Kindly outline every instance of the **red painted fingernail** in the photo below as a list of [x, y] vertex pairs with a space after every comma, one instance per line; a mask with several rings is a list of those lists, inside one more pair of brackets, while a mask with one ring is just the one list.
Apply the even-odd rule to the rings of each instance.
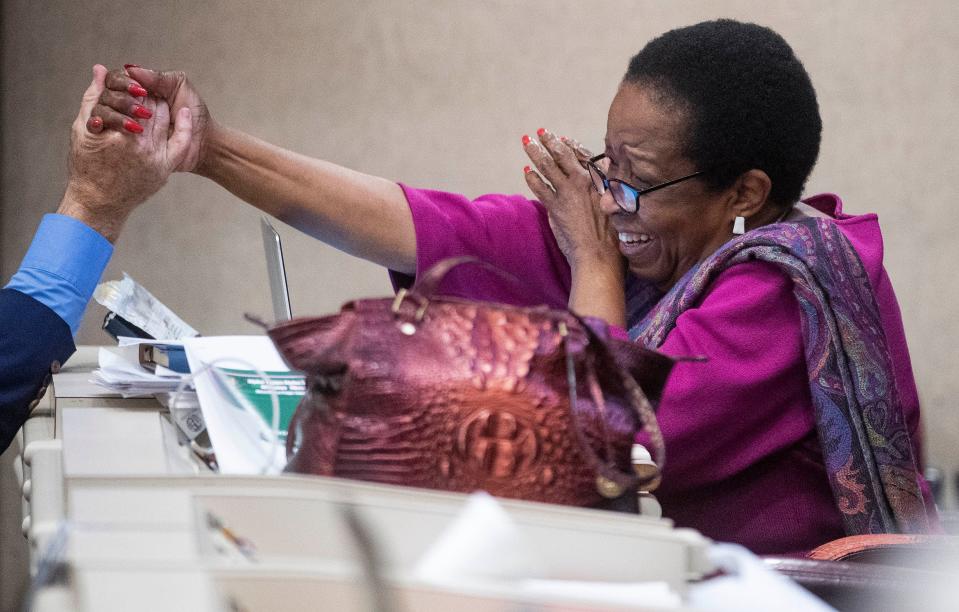
[[536, 133], [537, 133], [538, 136], [541, 137], [546, 133], [546, 129], [544, 128], [539, 128]]
[[99, 117], [91, 117], [89, 120], [89, 127], [93, 129], [99, 130], [102, 126], [102, 119]]
[[525, 165], [523, 170], [524, 174], [528, 174], [532, 171], [531, 170], [530, 166], [527, 165], [526, 167]]
[[124, 68], [126, 69], [133, 68], [139, 68], [140, 66], [136, 64], [128, 63], [129, 64], [124, 64]]
[[560, 139], [563, 143], [567, 142], [568, 138], [564, 136], [561, 136]]
[[143, 132], [143, 127], [136, 122], [129, 119], [126, 119], [123, 124], [125, 129], [132, 133], [138, 134]]
[[136, 97], [142, 97], [148, 95], [148, 91], [138, 84], [132, 83], [128, 86], [128, 90], [130, 94]]
[[529, 136], [527, 135], [523, 135], [522, 138], [522, 144], [525, 146], [529, 144], [531, 140]]
[[148, 109], [141, 105], [138, 104], [133, 106], [133, 115], [140, 118], [147, 119], [152, 118], [152, 112]]

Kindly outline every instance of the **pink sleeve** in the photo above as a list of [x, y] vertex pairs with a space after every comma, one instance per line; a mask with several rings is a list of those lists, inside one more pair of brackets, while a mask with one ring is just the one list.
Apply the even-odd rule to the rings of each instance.
[[628, 333], [626, 329], [618, 326], [610, 324], [608, 327], [608, 332], [611, 337], [618, 340], [630, 341]]
[[[518, 195], [484, 195], [472, 200], [460, 195], [436, 191], [415, 189], [401, 184], [411, 209], [416, 235], [416, 270], [417, 276], [444, 258], [465, 255], [470, 255], [490, 263], [517, 278], [520, 283], [511, 283], [491, 273], [464, 266], [449, 272], [441, 288], [443, 294], [526, 306], [547, 304], [555, 308], [566, 308], [570, 286], [569, 267], [554, 238], [544, 209], [541, 204]], [[394, 282], [399, 285], [410, 284], [411, 278], [391, 272]]]
[[814, 426], [806, 373], [798, 303], [792, 293], [792, 282], [772, 265], [761, 262], [749, 262], [729, 268], [719, 276], [700, 306], [684, 312], [660, 349], [665, 353], [680, 356], [702, 355], [708, 358], [707, 363], [681, 362], [676, 365], [664, 391], [657, 414], [667, 447], [663, 486], [674, 492], [723, 481], [807, 436]]

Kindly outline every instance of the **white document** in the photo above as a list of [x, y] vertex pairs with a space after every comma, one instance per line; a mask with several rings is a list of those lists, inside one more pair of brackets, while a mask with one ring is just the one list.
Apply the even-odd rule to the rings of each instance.
[[[145, 341], [138, 339], [123, 342], [117, 347], [100, 347], [98, 355], [98, 368], [93, 371], [91, 382], [127, 397], [149, 396], [155, 394], [175, 391], [183, 380], [183, 375], [164, 368], [157, 368], [157, 372], [150, 372], [139, 364], [139, 345]], [[148, 341], [155, 344], [160, 341]]]
[[531, 543], [524, 538], [523, 532], [495, 498], [483, 492], [473, 493], [456, 518], [418, 561], [413, 570], [413, 578], [424, 583], [438, 586], [495, 585], [515, 589], [511, 592], [518, 597], [564, 602], [571, 607], [612, 606], [632, 606], [638, 609], [645, 608], [667, 609], [681, 607], [682, 601], [666, 582], [596, 582], [552, 579], [547, 572], [548, 563], [535, 552]]
[[280, 442], [267, 423], [253, 411], [244, 409], [224, 386], [212, 368], [230, 368], [268, 372], [289, 372], [289, 369], [267, 336], [215, 336], [185, 339], [184, 345], [208, 433], [215, 452], [220, 472], [226, 474], [246, 474], [279, 473], [286, 464], [285, 444]]
[[710, 547], [710, 558], [716, 565], [724, 570], [723, 574], [690, 586], [687, 603], [693, 608], [721, 612], [746, 612], [775, 610], [779, 612], [836, 612], [832, 608], [796, 583], [765, 565], [762, 560], [745, 548], [737, 544], [721, 543]]
[[413, 570], [414, 576], [427, 583], [439, 584], [450, 583], [469, 578], [497, 580], [544, 579], [548, 577], [545, 569], [546, 563], [536, 555], [518, 527], [494, 497], [484, 492], [478, 492], [471, 495], [457, 517], [419, 560]]
[[94, 291], [94, 300], [155, 338], [166, 338], [179, 339], [196, 336], [198, 332], [186, 323], [142, 286], [135, 282], [128, 274], [124, 273], [123, 279], [118, 281], [109, 281], [99, 284]]

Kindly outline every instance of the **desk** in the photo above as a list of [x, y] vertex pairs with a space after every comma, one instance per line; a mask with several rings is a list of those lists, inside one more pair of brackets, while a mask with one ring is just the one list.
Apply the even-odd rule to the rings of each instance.
[[37, 556], [66, 517], [65, 492], [71, 478], [86, 476], [110, 477], [122, 475], [153, 475], [196, 474], [202, 464], [189, 460], [187, 450], [178, 448], [175, 431], [154, 398], [123, 398], [90, 382], [90, 373], [97, 363], [97, 347], [79, 347], [77, 352], [53, 379], [49, 389], [22, 429], [23, 532], [30, 545], [31, 566], [35, 567]]
[[[576, 597], [531, 593], [514, 580], [473, 580], [444, 584], [424, 582], [409, 570], [457, 517], [467, 495], [299, 476], [223, 476], [212, 473], [181, 444], [164, 408], [152, 399], [125, 399], [89, 384], [89, 372], [96, 362], [96, 349], [84, 346], [54, 379], [45, 399], [22, 429], [23, 530], [29, 542], [31, 571], [41, 579], [53, 560], [70, 567], [68, 584], [39, 584], [33, 601], [35, 610], [224, 610], [231, 601], [244, 610], [297, 610], [320, 607], [341, 610], [369, 609], [369, 585], [382, 583], [403, 609], [508, 610], [521, 606], [569, 610]], [[662, 582], [678, 595], [686, 592], [688, 583], [713, 571], [708, 540], [692, 530], [674, 528], [668, 520], [540, 504], [501, 500], [501, 506], [530, 551], [540, 559], [546, 576], [553, 579], [619, 582]], [[374, 572], [343, 510], [348, 506], [381, 553]], [[579, 604], [597, 610], [637, 609], [634, 603], [597, 602], [582, 594]], [[255, 545], [254, 554], [227, 535], [236, 533]]]

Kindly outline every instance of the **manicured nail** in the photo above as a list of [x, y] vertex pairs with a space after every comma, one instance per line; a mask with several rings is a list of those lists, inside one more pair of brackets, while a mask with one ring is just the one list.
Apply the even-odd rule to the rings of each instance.
[[133, 115], [140, 118], [147, 119], [152, 118], [152, 112], [148, 109], [141, 105], [138, 104], [133, 106]]
[[133, 68], [139, 68], [140, 66], [136, 64], [128, 63], [129, 64], [124, 64], [124, 68], [126, 69]]
[[123, 124], [125, 129], [132, 133], [138, 134], [143, 132], [143, 127], [136, 122], [129, 119], [126, 119]]
[[102, 118], [94, 116], [89, 119], [88, 124], [89, 128], [93, 130], [100, 130], [102, 127]]
[[148, 95], [148, 91], [137, 83], [131, 83], [128, 87], [128, 92], [132, 95], [136, 97], [143, 97]]
[[522, 139], [522, 142], [523, 146], [527, 146], [530, 142], [531, 140], [529, 136], [527, 135], [523, 135], [521, 141]]
[[545, 134], [547, 130], [544, 128], [539, 128], [536, 133], [541, 139], [544, 134]]
[[528, 166], [524, 166], [523, 170], [524, 174], [528, 174], [532, 171], [531, 170], [530, 166], [526, 165]]

